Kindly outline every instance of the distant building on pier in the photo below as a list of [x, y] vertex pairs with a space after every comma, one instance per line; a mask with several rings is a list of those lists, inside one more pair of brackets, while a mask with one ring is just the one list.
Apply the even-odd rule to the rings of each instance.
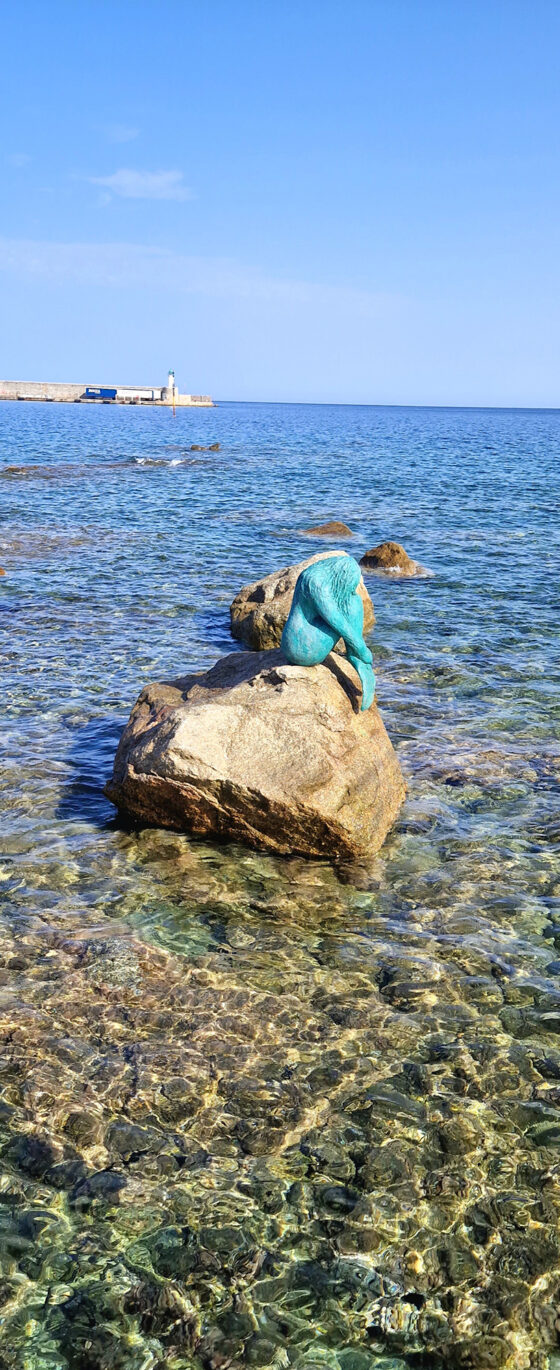
[[213, 407], [213, 401], [209, 395], [180, 394], [175, 382], [174, 371], [170, 370], [166, 385], [156, 387], [110, 386], [33, 382], [0, 381], [0, 400], [28, 400], [56, 402], [139, 404], [174, 406]]

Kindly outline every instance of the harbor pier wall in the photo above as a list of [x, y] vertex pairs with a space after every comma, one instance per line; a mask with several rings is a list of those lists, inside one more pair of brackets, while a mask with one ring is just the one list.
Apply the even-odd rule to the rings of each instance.
[[80, 399], [84, 392], [84, 385], [34, 382], [20, 382], [0, 381], [0, 399], [52, 400], [70, 402]]
[[[176, 388], [171, 392], [168, 387], [94, 386], [88, 384], [6, 381], [0, 381], [0, 400], [44, 401], [59, 402], [100, 403], [127, 404], [148, 404], [167, 407], [175, 406], [206, 407], [213, 407], [211, 396], [181, 395]], [[88, 391], [109, 392], [110, 398], [102, 393], [89, 395]]]

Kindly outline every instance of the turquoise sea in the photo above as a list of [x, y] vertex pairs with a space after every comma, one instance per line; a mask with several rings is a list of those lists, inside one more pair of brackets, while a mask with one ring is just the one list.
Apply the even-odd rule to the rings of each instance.
[[[206, 411], [5, 403], [0, 406], [1, 729], [0, 826], [0, 1367], [4, 1370], [289, 1370], [557, 1370], [560, 1365], [560, 584], [560, 412], [228, 404]], [[330, 518], [343, 519], [356, 534], [344, 547], [357, 555], [386, 538], [396, 539], [434, 574], [418, 580], [367, 578], [378, 621], [371, 637], [379, 705], [406, 775], [409, 795], [397, 826], [369, 870], [353, 877], [321, 863], [279, 859], [157, 830], [126, 830], [103, 794], [120, 730], [143, 684], [206, 666], [231, 649], [228, 604], [242, 585], [319, 549], [302, 529]], [[190, 450], [219, 441], [219, 453]]]

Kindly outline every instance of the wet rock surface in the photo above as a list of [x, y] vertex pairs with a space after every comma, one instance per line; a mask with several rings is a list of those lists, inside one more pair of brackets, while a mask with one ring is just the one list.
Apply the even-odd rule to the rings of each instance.
[[[260, 580], [243, 588], [230, 605], [230, 619], [232, 636], [253, 650], [264, 650], [279, 647], [283, 629], [289, 614], [296, 582], [300, 573], [309, 565], [328, 556], [346, 554], [342, 550], [319, 553], [297, 564], [272, 573]], [[373, 627], [375, 619], [372, 601], [362, 581], [358, 588], [364, 607], [364, 633]], [[345, 651], [344, 645], [339, 643], [340, 650]]]
[[383, 842], [404, 800], [404, 785], [399, 765], [375, 704], [361, 713], [359, 678], [345, 658], [330, 654], [325, 663], [311, 668], [292, 665], [278, 652], [230, 654], [205, 674], [148, 686], [139, 696], [119, 745], [107, 794], [121, 811], [145, 822], [225, 839], [233, 839], [276, 852], [324, 856], [335, 862], [371, 856]]
[[[475, 949], [453, 934], [443, 905], [386, 925], [373, 892], [360, 896], [305, 862], [274, 865], [253, 855], [245, 873], [235, 852], [210, 855], [176, 835], [145, 831], [138, 839], [121, 835], [122, 853], [182, 887], [207, 915], [208, 944], [183, 955], [145, 943], [128, 930], [65, 917], [47, 923], [31, 914], [4, 923], [0, 936], [0, 1175], [5, 1365], [42, 1364], [48, 1350], [56, 1365], [214, 1370], [227, 1364], [395, 1370], [422, 1365], [527, 1370], [545, 1366], [558, 1339], [560, 1186], [555, 1132], [560, 1054], [535, 975], [520, 973], [522, 950], [506, 923], [491, 998], [472, 991], [486, 982]], [[519, 998], [534, 1015], [530, 1040], [504, 1025], [504, 1008]], [[368, 952], [358, 955], [354, 935], [360, 908], [369, 908]], [[27, 988], [9, 986], [15, 962]]]
[[304, 530], [305, 534], [311, 536], [324, 536], [331, 537], [335, 536], [348, 537], [353, 537], [352, 530], [343, 522], [336, 520], [332, 520], [322, 524], [308, 528]]
[[403, 546], [393, 541], [387, 541], [367, 551], [359, 561], [364, 570], [406, 576], [426, 575], [425, 569], [409, 556]]

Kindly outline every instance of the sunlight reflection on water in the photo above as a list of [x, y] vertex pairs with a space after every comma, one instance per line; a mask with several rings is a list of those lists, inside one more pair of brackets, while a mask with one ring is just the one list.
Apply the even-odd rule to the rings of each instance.
[[[560, 959], [558, 572], [559, 413], [230, 405], [195, 413], [4, 404], [0, 409], [0, 546], [5, 760], [1, 779], [0, 950], [0, 1220], [2, 1352], [7, 1367], [43, 1370], [328, 1366], [335, 1370], [423, 1370], [429, 1366], [557, 1370], [560, 1330]], [[126, 713], [146, 680], [205, 667], [231, 649], [227, 606], [241, 585], [316, 548], [299, 530], [334, 516], [351, 525], [357, 554], [391, 536], [434, 573], [424, 580], [367, 579], [378, 618], [372, 639], [380, 707], [407, 776], [409, 795], [398, 826], [366, 873], [191, 841], [174, 833], [120, 829], [102, 790]], [[221, 452], [189, 454], [190, 445], [216, 442]]]

